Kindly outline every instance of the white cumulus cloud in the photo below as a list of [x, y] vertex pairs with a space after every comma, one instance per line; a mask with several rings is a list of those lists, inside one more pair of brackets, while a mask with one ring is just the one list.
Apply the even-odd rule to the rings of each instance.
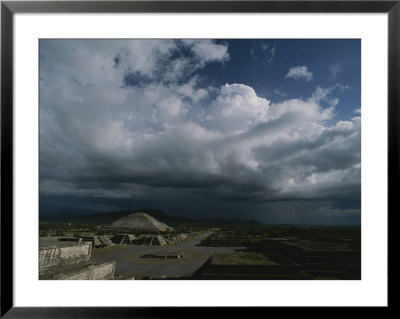
[[313, 77], [313, 73], [311, 71], [310, 72], [306, 66], [296, 66], [291, 68], [290, 68], [286, 76], [287, 78], [300, 79], [304, 79], [307, 81], [311, 81]]

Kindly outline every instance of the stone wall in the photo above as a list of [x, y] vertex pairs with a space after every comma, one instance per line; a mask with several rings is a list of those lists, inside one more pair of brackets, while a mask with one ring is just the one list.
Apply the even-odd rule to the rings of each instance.
[[68, 262], [74, 262], [86, 260], [90, 259], [91, 255], [91, 243], [87, 242], [86, 243], [72, 244], [71, 242], [69, 246], [58, 245], [60, 246], [54, 245], [55, 246], [41, 248], [39, 252], [39, 269], [42, 270], [46, 268]]
[[114, 275], [115, 267], [115, 262], [108, 262], [102, 264], [96, 265], [92, 265], [83, 268], [73, 273], [68, 273], [60, 274], [54, 277], [54, 279], [59, 280], [101, 280], [112, 279]]

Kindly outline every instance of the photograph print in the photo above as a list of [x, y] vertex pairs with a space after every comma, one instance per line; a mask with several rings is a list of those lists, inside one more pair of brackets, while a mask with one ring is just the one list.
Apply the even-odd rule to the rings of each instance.
[[361, 39], [39, 39], [39, 280], [361, 280]]

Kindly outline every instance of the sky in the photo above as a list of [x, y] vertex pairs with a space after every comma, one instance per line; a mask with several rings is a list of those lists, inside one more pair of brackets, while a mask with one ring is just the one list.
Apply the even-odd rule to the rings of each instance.
[[269, 224], [284, 224], [359, 225], [361, 221], [361, 41], [357, 39], [156, 39], [142, 40], [110, 39], [83, 39], [69, 40], [41, 39], [39, 44], [40, 96], [40, 141], [39, 204], [40, 214], [55, 214], [65, 212], [90, 213], [147, 208], [158, 209], [170, 215], [196, 219], [211, 218], [254, 220]]

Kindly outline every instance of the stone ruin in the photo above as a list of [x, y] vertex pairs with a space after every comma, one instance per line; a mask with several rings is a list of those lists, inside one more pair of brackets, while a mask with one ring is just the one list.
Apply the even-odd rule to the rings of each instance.
[[100, 236], [85, 236], [81, 237], [82, 241], [87, 242], [91, 242], [93, 247], [96, 248], [103, 248], [111, 246], [113, 246], [113, 244], [107, 237], [103, 235], [98, 235]]
[[192, 238], [196, 233], [191, 232], [189, 233], [183, 233], [176, 235], [172, 234], [158, 235], [144, 235], [137, 237], [131, 234], [116, 234], [112, 239], [113, 244], [123, 244], [146, 245], [151, 245], [160, 246], [177, 243], [185, 239]]
[[78, 241], [58, 240], [55, 238], [40, 238], [39, 245], [39, 279], [50, 280], [96, 280], [113, 279], [115, 270], [115, 261], [99, 263], [91, 260], [92, 246], [92, 242], [88, 241]]
[[141, 258], [149, 258], [166, 259], [179, 259], [184, 257], [184, 253], [182, 252], [169, 251], [165, 252], [159, 252], [142, 255]]
[[115, 221], [111, 225], [111, 227], [116, 228], [127, 228], [141, 230], [151, 231], [158, 232], [162, 232], [173, 231], [173, 228], [170, 227], [151, 216], [145, 213], [134, 213], [127, 216], [121, 218]]
[[130, 234], [117, 234], [112, 238], [112, 242], [115, 244], [134, 244], [134, 243], [137, 239], [138, 238], [134, 235]]

